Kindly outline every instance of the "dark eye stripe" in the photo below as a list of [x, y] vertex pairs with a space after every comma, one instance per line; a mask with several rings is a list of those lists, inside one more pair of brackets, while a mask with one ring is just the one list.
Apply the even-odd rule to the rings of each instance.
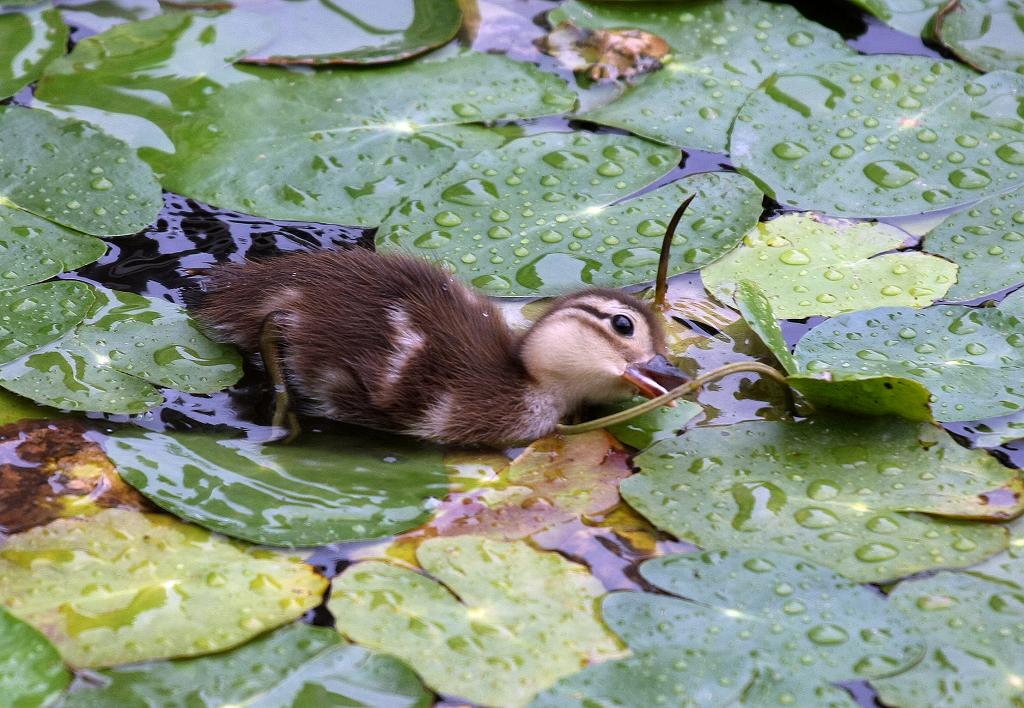
[[604, 313], [590, 305], [580, 303], [571, 305], [568, 309], [577, 309], [585, 312], [597, 318], [602, 320], [610, 318], [611, 314]]

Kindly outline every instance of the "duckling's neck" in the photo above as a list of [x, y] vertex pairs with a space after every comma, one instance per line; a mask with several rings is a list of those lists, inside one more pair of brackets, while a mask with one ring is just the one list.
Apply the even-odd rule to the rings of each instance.
[[577, 405], [567, 399], [564, 391], [556, 387], [544, 386], [531, 379], [523, 390], [521, 408], [517, 429], [513, 437], [525, 440], [533, 440], [552, 433], [559, 422], [568, 414], [576, 409]]

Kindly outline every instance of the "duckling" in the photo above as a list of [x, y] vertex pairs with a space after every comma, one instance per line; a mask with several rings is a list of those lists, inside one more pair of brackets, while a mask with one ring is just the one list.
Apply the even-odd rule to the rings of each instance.
[[305, 402], [304, 412], [374, 428], [397, 431], [431, 441], [472, 446], [503, 446], [535, 439], [553, 432], [559, 422], [585, 405], [607, 403], [631, 397], [637, 391], [651, 398], [666, 392], [661, 382], [677, 383], [683, 375], [665, 361], [665, 337], [660, 317], [638, 299], [613, 289], [588, 289], [560, 298], [522, 334], [513, 333], [495, 303], [464, 285], [439, 266], [408, 255], [356, 250], [295, 253], [263, 261], [215, 266], [195, 307], [197, 318], [215, 337], [251, 352], [259, 352], [261, 333], [266, 318], [275, 316], [283, 346], [282, 357], [288, 387]]

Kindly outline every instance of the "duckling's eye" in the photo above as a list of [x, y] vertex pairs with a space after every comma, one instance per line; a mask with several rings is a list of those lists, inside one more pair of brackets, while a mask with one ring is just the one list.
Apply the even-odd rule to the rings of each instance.
[[631, 319], [624, 315], [616, 315], [611, 318], [611, 325], [615, 332], [625, 337], [631, 337], [634, 332], [634, 325]]

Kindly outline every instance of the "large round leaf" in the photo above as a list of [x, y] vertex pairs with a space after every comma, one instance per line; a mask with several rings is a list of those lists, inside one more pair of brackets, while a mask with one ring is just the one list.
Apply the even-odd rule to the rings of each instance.
[[940, 41], [966, 63], [982, 71], [1004, 70], [1024, 72], [1024, 3], [1019, 0], [958, 0], [945, 6], [936, 18], [935, 33]]
[[1024, 182], [1024, 151], [1019, 113], [1024, 110], [1024, 75], [997, 72], [980, 77], [956, 63], [920, 57], [879, 55], [863, 56], [775, 76], [750, 95], [732, 129], [730, 151], [739, 168], [757, 179], [778, 202], [795, 207], [857, 217], [903, 215], [939, 209], [997, 194]]
[[3, 256], [0, 274], [0, 290], [7, 290], [46, 280], [63, 272], [84, 266], [97, 260], [105, 254], [107, 246], [103, 241], [64, 227], [36, 216], [32, 213], [0, 204], [0, 252]]
[[654, 280], [665, 226], [680, 203], [690, 194], [698, 195], [677, 230], [669, 272], [673, 274], [694, 270], [731, 250], [760, 216], [762, 195], [748, 179], [730, 172], [697, 174], [626, 201], [620, 201], [668, 173], [678, 162], [678, 151], [624, 136], [546, 133], [517, 139], [497, 150], [484, 152], [462, 162], [399, 205], [376, 235], [379, 248], [401, 248], [447, 264], [465, 279], [490, 294], [501, 296], [553, 294], [588, 286], [620, 286]]
[[215, 392], [235, 383], [241, 376], [241, 360], [234, 348], [209, 340], [181, 309], [165, 301], [129, 293], [88, 287], [96, 300], [84, 322], [75, 330], [0, 367], [0, 385], [35, 401], [58, 408], [119, 413], [138, 413], [162, 402], [163, 398], [152, 384], [198, 393]]
[[567, 20], [578, 26], [590, 28], [640, 28], [664, 38], [674, 48], [674, 59], [659, 71], [625, 88], [624, 93], [610, 104], [585, 112], [582, 118], [624, 129], [669, 144], [719, 152], [727, 151], [729, 127], [748, 94], [773, 72], [846, 57], [854, 53], [837, 33], [805, 18], [794, 7], [751, 0], [690, 3], [684, 11], [672, 4], [599, 3], [570, 0], [550, 15], [552, 23]]
[[335, 0], [329, 3], [318, 0], [278, 0], [253, 5], [250, 10], [271, 20], [281, 29], [269, 43], [247, 57], [246, 61], [286, 64], [373, 64], [397, 61], [421, 54], [445, 43], [454, 37], [461, 25], [462, 15], [457, 0]]
[[1016, 517], [1024, 508], [1019, 496], [1024, 486], [1015, 471], [1005, 468], [985, 452], [963, 449], [938, 427], [887, 418], [831, 418], [820, 415], [800, 423], [764, 422], [739, 424], [725, 428], [695, 428], [678, 438], [662, 441], [635, 458], [641, 472], [619, 485], [624, 499], [659, 528], [707, 549], [748, 548], [783, 551], [811, 558], [854, 580], [878, 582], [933, 568], [967, 566], [1006, 548], [1006, 530], [992, 524], [975, 524], [948, 519], [996, 520]]
[[923, 244], [924, 250], [941, 255], [959, 265], [959, 280], [945, 296], [950, 300], [972, 300], [1024, 282], [1024, 187], [1007, 193], [987, 199], [947, 218], [927, 234]]
[[127, 145], [83, 122], [59, 119], [44, 111], [15, 107], [0, 107], [0, 198], [40, 217], [89, 234], [105, 236], [136, 233], [153, 221], [162, 205], [160, 188], [150, 168], [135, 155]]
[[397, 659], [372, 653], [344, 642], [334, 630], [293, 623], [229, 652], [197, 658], [146, 664], [113, 669], [99, 674], [110, 683], [100, 689], [85, 689], [69, 694], [62, 703], [63, 708], [105, 708], [111, 706], [191, 705], [243, 705], [253, 708], [302, 708], [306, 706], [379, 706], [389, 708], [425, 708], [433, 702], [413, 672]]
[[944, 259], [915, 252], [878, 254], [900, 248], [908, 235], [892, 226], [875, 222], [827, 223], [808, 215], [788, 214], [759, 225], [744, 237], [743, 246], [702, 270], [701, 277], [709, 292], [722, 301], [729, 302], [741, 280], [749, 279], [761, 282], [761, 289], [771, 302], [776, 318], [799, 319], [815, 315], [831, 315], [889, 305], [926, 306], [941, 298], [956, 280], [957, 266]]
[[0, 291], [0, 365], [14, 360], [47, 344], [58, 340], [74, 329], [91, 311], [95, 302], [95, 289], [84, 283], [73, 281], [60, 281], [33, 285], [13, 290]]
[[395, 655], [410, 664], [429, 686], [442, 693], [452, 694], [475, 703], [515, 707], [525, 705], [536, 692], [581, 668], [588, 661], [614, 656], [618, 651], [614, 638], [595, 615], [595, 601], [604, 591], [586, 569], [553, 553], [537, 552], [523, 542], [500, 542], [475, 537], [433, 538], [420, 545], [416, 557], [430, 577], [377, 560], [355, 564], [333, 581], [329, 609], [335, 617], [339, 631], [358, 643]]
[[448, 492], [448, 476], [439, 450], [401, 438], [365, 432], [307, 438], [288, 445], [266, 445], [250, 440], [232, 440], [206, 434], [186, 433], [166, 434], [125, 429], [108, 438], [103, 446], [124, 479], [166, 510], [210, 529], [255, 542], [283, 546], [308, 546], [393, 535], [414, 527], [426, 520], [431, 506]]
[[47, 705], [60, 694], [69, 683], [71, 678], [54, 646], [34, 628], [18, 619], [0, 607], [0, 694], [3, 698], [4, 705], [19, 708]]
[[21, 12], [0, 14], [0, 99], [9, 97], [37, 78], [49, 62], [65, 53], [68, 37], [68, 29], [61, 18], [59, 10], [42, 6]]
[[86, 519], [61, 520], [10, 537], [0, 549], [0, 600], [15, 615], [36, 627], [55, 643], [66, 661], [75, 666], [107, 666], [157, 658], [200, 655], [233, 647], [262, 632], [296, 618], [319, 603], [327, 582], [299, 560], [234, 544], [167, 516], [108, 509]]
[[[647, 561], [639, 569], [646, 582], [676, 597], [650, 593], [629, 592], [608, 594], [603, 603], [603, 617], [634, 651], [663, 650], [673, 647], [754, 658], [759, 665], [777, 670], [796, 686], [815, 686], [823, 682], [882, 676], [895, 673], [915, 663], [924, 648], [912, 621], [894, 610], [879, 593], [856, 584], [804, 559], [772, 552], [727, 551], [714, 553], [672, 555]], [[734, 677], [739, 672], [725, 666], [724, 677]]]
[[1001, 307], [973, 309], [961, 306], [939, 306], [921, 310], [886, 308], [838, 316], [814, 328], [797, 343], [794, 355], [803, 368], [812, 372], [848, 372], [863, 375], [887, 375], [917, 380], [932, 393], [935, 418], [941, 421], [974, 420], [1006, 415], [1024, 408], [1024, 386], [1020, 377], [1024, 367], [1024, 313], [1014, 313], [1009, 298]]
[[881, 19], [894, 28], [911, 35], [924, 35], [937, 10], [947, 4], [948, 0], [850, 0], [855, 4]]

